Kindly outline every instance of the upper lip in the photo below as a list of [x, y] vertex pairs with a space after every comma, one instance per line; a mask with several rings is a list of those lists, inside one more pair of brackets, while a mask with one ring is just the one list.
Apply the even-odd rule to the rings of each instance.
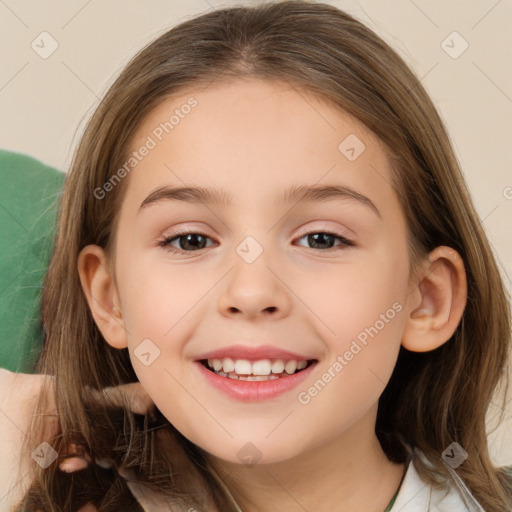
[[308, 361], [315, 358], [302, 355], [289, 351], [281, 349], [271, 345], [251, 346], [236, 344], [203, 353], [197, 356], [196, 360], [233, 358], [234, 359], [244, 359], [253, 361], [265, 359], [280, 359], [287, 360]]

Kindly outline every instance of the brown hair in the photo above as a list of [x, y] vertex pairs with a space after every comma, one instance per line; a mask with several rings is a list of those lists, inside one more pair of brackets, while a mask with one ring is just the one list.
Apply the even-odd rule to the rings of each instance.
[[[401, 348], [394, 372], [379, 401], [376, 432], [388, 459], [403, 463], [406, 455], [401, 439], [422, 451], [434, 468], [417, 459], [415, 464], [422, 477], [436, 486], [438, 477], [450, 478], [440, 454], [456, 440], [470, 455], [456, 472], [487, 512], [501, 512], [512, 507], [512, 488], [504, 470], [493, 466], [488, 449], [485, 420], [488, 407], [501, 378], [508, 378], [506, 362], [510, 351], [510, 307], [497, 265], [470, 198], [444, 126], [425, 89], [403, 61], [381, 38], [349, 15], [330, 5], [300, 1], [283, 1], [251, 7], [237, 7], [215, 10], [175, 26], [138, 53], [117, 78], [89, 121], [73, 159], [62, 198], [54, 251], [44, 285], [43, 309], [45, 345], [36, 371], [55, 376], [60, 432], [52, 443], [61, 456], [64, 445], [81, 441], [94, 457], [110, 458], [135, 470], [137, 477], [158, 492], [187, 496], [188, 490], [171, 477], [173, 457], [159, 448], [158, 430], [170, 431], [204, 478], [220, 511], [234, 511], [232, 504], [216, 482], [201, 450], [178, 433], [161, 413], [154, 419], [129, 412], [128, 407], [115, 409], [92, 404], [83, 391], [137, 381], [126, 349], [114, 350], [103, 339], [91, 315], [77, 273], [77, 255], [86, 244], [96, 244], [108, 249], [112, 246], [123, 188], [122, 182], [101, 201], [92, 192], [106, 182], [123, 163], [133, 134], [146, 115], [168, 96], [216, 81], [220, 83], [243, 77], [284, 81], [319, 97], [359, 119], [386, 144], [394, 172], [394, 183], [407, 219], [413, 263], [441, 244], [455, 248], [463, 258], [468, 280], [468, 302], [461, 322], [450, 340], [432, 352], [413, 353]], [[116, 472], [94, 466], [71, 476], [60, 473], [55, 465], [37, 471], [30, 490], [17, 510], [60, 510], [92, 501], [103, 510], [137, 510], [124, 480]], [[32, 426], [31, 451], [41, 438], [43, 418], [37, 417]], [[203, 511], [202, 504], [190, 497], [188, 503]]]

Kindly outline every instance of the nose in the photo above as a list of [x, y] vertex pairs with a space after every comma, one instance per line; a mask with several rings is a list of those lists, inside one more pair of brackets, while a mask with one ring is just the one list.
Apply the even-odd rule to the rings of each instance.
[[282, 318], [289, 314], [291, 303], [291, 292], [286, 283], [286, 277], [278, 266], [272, 264], [263, 252], [255, 261], [249, 263], [237, 255], [235, 257], [234, 268], [227, 274], [225, 284], [218, 302], [219, 312], [225, 316], [237, 316], [252, 320], [267, 318], [276, 319]]

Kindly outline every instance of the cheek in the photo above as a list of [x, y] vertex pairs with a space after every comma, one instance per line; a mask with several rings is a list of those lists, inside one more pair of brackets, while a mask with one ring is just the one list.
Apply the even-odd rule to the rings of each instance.
[[[194, 324], [200, 323], [201, 319], [198, 315], [204, 300], [216, 280], [209, 275], [192, 270], [192, 266], [187, 267], [176, 265], [172, 268], [164, 260], [160, 265], [138, 263], [134, 260], [125, 260], [119, 267], [118, 279], [130, 355], [133, 367], [139, 380], [148, 391], [159, 408], [164, 411], [171, 397], [173, 403], [181, 397], [182, 389], [177, 383], [182, 381], [186, 372], [186, 362], [184, 358], [184, 348], [193, 334]], [[130, 267], [139, 271], [129, 271]]]
[[381, 339], [395, 339], [403, 326], [400, 313], [403, 309], [408, 287], [408, 265], [407, 258], [389, 251], [382, 251], [380, 255], [375, 253], [369, 254], [356, 253], [350, 264], [333, 266], [329, 272], [315, 275], [314, 279], [305, 278], [295, 282], [301, 284], [301, 288], [297, 290], [297, 284], [294, 290], [301, 297], [307, 297], [307, 303], [318, 319], [322, 337], [332, 340], [332, 348], [343, 351], [348, 343], [359, 336], [364, 341], [366, 329], [376, 326]]
[[186, 321], [186, 315], [197, 306], [212, 287], [212, 277], [203, 273], [193, 272], [190, 267], [175, 265], [173, 269], [163, 261], [160, 265], [137, 263], [133, 262], [132, 268], [138, 270], [125, 273], [119, 276], [120, 288], [123, 306], [123, 313], [127, 329], [131, 336], [153, 337], [161, 340], [171, 337]]
[[[354, 264], [339, 267], [325, 283], [324, 291], [316, 284], [315, 296], [311, 298], [314, 310], [320, 319], [319, 328], [328, 356], [321, 370], [319, 389], [327, 388], [314, 407], [328, 407], [330, 400], [341, 403], [350, 410], [363, 412], [372, 402], [377, 400], [392, 374], [401, 344], [402, 333], [405, 325], [405, 299], [408, 289], [408, 256], [404, 246], [404, 251], [393, 252], [390, 247], [358, 259]], [[312, 397], [308, 392], [304, 401]]]

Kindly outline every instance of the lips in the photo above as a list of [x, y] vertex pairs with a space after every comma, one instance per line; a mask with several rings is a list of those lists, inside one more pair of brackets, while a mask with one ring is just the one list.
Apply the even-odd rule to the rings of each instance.
[[197, 357], [196, 361], [200, 373], [214, 388], [223, 392], [232, 398], [246, 402], [268, 400], [276, 397], [292, 389], [302, 382], [310, 375], [317, 363], [317, 359], [307, 356], [280, 349], [274, 346], [249, 347], [241, 345], [234, 345], [225, 348], [203, 353]]
[[194, 363], [199, 375], [207, 386], [238, 402], [261, 402], [271, 400], [276, 398], [299, 387], [299, 385], [305, 386], [304, 382], [311, 377], [318, 363], [315, 361], [310, 364], [304, 369], [291, 375], [270, 380], [260, 381], [251, 381], [221, 376], [210, 370], [199, 362]]
[[309, 361], [315, 359], [313, 356], [303, 355], [278, 348], [272, 345], [264, 345], [257, 347], [253, 347], [238, 344], [203, 353], [194, 358], [198, 361], [201, 360], [230, 358], [234, 360], [239, 359], [246, 359], [252, 361], [267, 359], [275, 359], [304, 361]]

